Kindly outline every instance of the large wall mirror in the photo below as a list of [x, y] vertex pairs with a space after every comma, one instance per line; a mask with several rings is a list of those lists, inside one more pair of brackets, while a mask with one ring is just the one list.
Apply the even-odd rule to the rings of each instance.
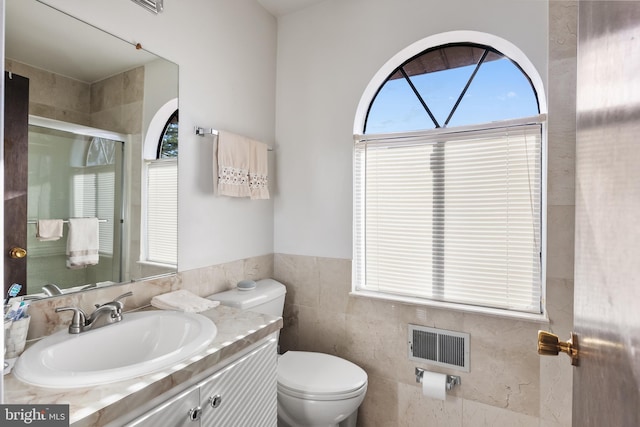
[[22, 285], [21, 293], [30, 298], [42, 298], [177, 272], [177, 191], [178, 113], [178, 66], [146, 51], [36, 0], [5, 0], [6, 9], [5, 88], [5, 293], [14, 282]]

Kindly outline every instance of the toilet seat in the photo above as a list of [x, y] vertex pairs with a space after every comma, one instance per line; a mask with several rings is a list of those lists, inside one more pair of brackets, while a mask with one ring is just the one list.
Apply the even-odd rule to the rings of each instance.
[[278, 388], [277, 389], [279, 394], [283, 394], [288, 396], [305, 400], [322, 401], [326, 401], [347, 400], [358, 396], [366, 392], [367, 384], [356, 390], [345, 393], [309, 393], [297, 391], [278, 384]]
[[293, 397], [314, 400], [339, 400], [351, 398], [365, 392], [367, 387], [367, 374], [362, 368], [348, 361], [335, 356], [321, 353], [289, 351], [278, 357], [278, 391]]

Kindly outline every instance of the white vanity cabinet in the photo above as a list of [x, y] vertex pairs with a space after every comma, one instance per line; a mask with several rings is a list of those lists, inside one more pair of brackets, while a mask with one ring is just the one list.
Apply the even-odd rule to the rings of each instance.
[[263, 427], [275, 427], [277, 423], [277, 360], [276, 343], [272, 342], [268, 345], [264, 346], [226, 367], [201, 383], [199, 388], [200, 392], [200, 405], [202, 409], [201, 421], [203, 426], [236, 427], [240, 426]]
[[211, 374], [126, 424], [129, 427], [176, 427], [180, 426], [193, 427], [237, 427], [241, 426], [254, 427], [275, 427], [277, 423], [277, 351], [275, 339], [271, 339], [237, 358], [230, 363], [227, 363]]
[[[191, 388], [170, 399], [159, 406], [142, 415], [126, 425], [128, 427], [142, 427], [151, 426], [175, 427], [184, 426], [186, 427], [199, 426], [199, 419], [201, 415], [199, 411], [199, 389], [192, 387]], [[115, 426], [115, 422], [109, 426]]]

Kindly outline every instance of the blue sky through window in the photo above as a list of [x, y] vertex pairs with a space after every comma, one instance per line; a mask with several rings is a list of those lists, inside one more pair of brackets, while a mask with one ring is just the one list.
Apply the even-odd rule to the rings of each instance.
[[[462, 126], [536, 115], [539, 111], [535, 93], [529, 80], [515, 64], [506, 58], [483, 62], [447, 127]], [[367, 117], [366, 133], [386, 133], [433, 129], [435, 126], [405, 79], [401, 78], [387, 81], [374, 99]], [[475, 65], [461, 67], [412, 76], [411, 80], [440, 125], [444, 127], [444, 122], [473, 71]]]
[[526, 117], [536, 115], [539, 111], [536, 96], [529, 81], [520, 69], [515, 66], [510, 60], [503, 58], [498, 60], [483, 63], [449, 124], [449, 127]]
[[474, 70], [475, 65], [461, 67], [418, 75], [411, 77], [412, 82], [432, 112], [441, 127], [443, 127], [448, 116], [455, 103]]

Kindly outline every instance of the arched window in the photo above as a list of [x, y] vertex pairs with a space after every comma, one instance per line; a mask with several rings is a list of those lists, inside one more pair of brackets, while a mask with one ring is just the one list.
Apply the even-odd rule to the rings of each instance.
[[177, 98], [168, 102], [157, 111], [150, 124], [144, 146], [145, 166], [146, 198], [143, 212], [142, 243], [142, 258], [145, 262], [165, 266], [177, 266], [177, 258], [178, 166], [178, 154], [179, 142], [178, 138], [179, 120], [179, 112], [177, 108]]
[[398, 61], [387, 74], [368, 100], [362, 126], [361, 134], [355, 134], [354, 229], [354, 292], [373, 297], [440, 305], [461, 304], [472, 310], [488, 311], [509, 310], [539, 315], [542, 311], [542, 253], [543, 115], [540, 115], [540, 101], [532, 79], [518, 63], [487, 43], [455, 41], [431, 46]]
[[168, 119], [162, 131], [158, 144], [156, 159], [171, 158], [177, 158], [178, 154], [178, 134], [179, 114], [178, 110], [175, 110]]
[[454, 43], [428, 49], [400, 65], [383, 83], [370, 106], [365, 123], [365, 133], [382, 133], [421, 130], [478, 124], [537, 115], [539, 111], [537, 96], [529, 78], [516, 63], [492, 47], [473, 43]]

